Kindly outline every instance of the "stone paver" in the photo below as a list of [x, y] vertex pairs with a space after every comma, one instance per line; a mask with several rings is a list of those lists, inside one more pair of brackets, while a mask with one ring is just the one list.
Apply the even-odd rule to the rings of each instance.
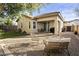
[[1, 47], [0, 45], [0, 56], [5, 56], [5, 54], [2, 48]]
[[42, 56], [43, 54], [44, 47], [43, 49], [44, 45], [42, 43], [38, 42], [37, 42], [33, 41], [35, 42], [22, 43], [15, 44], [9, 45], [8, 49], [14, 54], [12, 55], [21, 56], [19, 55], [24, 56], [26, 55], [27, 56]]
[[13, 54], [11, 54], [11, 53], [7, 47], [7, 46], [4, 45], [6, 44], [0, 44], [2, 49], [3, 49], [5, 55], [8, 56], [13, 56]]

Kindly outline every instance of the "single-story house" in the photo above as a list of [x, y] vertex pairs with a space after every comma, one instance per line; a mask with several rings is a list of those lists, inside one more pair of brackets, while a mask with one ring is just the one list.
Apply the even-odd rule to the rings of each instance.
[[68, 31], [75, 32], [76, 31], [79, 35], [79, 19], [74, 19], [76, 20], [69, 21], [65, 21], [64, 24], [64, 31]]
[[34, 33], [47, 32], [51, 32], [55, 34], [60, 34], [58, 33], [62, 32], [63, 24], [63, 20], [64, 20], [60, 12], [53, 12], [49, 13], [46, 13], [38, 16], [32, 17], [34, 16], [22, 15], [20, 20], [18, 22], [18, 28], [22, 30], [23, 31], [27, 32], [28, 34], [32, 32]]

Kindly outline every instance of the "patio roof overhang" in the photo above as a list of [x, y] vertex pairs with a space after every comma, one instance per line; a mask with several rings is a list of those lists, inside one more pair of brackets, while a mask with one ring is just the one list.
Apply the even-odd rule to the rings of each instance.
[[52, 16], [58, 16], [63, 22], [64, 20], [64, 19], [61, 14], [60, 12], [49, 12], [51, 13], [47, 13], [37, 16], [35, 16], [34, 19], [37, 19], [35, 20], [42, 18], [44, 18]]

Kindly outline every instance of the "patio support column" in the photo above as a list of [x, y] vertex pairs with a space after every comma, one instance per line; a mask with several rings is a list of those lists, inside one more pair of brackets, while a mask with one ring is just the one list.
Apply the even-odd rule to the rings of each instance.
[[46, 22], [46, 32], [48, 32], [48, 22]]
[[78, 26], [78, 35], [79, 33], [79, 24]]
[[65, 26], [65, 33], [67, 30], [67, 26]]
[[55, 28], [55, 34], [58, 34], [58, 20], [56, 18], [54, 26]]

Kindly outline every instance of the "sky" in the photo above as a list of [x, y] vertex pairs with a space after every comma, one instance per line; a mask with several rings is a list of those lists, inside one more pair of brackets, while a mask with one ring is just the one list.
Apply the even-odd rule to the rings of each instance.
[[75, 9], [78, 8], [79, 4], [77, 3], [52, 3], [50, 4], [49, 4], [41, 8], [40, 7], [40, 12], [37, 12], [37, 11], [33, 13], [33, 17], [34, 16], [40, 15], [46, 13], [55, 12], [59, 11], [64, 18], [65, 21], [71, 21], [69, 20], [79, 19], [79, 18], [76, 14]]

